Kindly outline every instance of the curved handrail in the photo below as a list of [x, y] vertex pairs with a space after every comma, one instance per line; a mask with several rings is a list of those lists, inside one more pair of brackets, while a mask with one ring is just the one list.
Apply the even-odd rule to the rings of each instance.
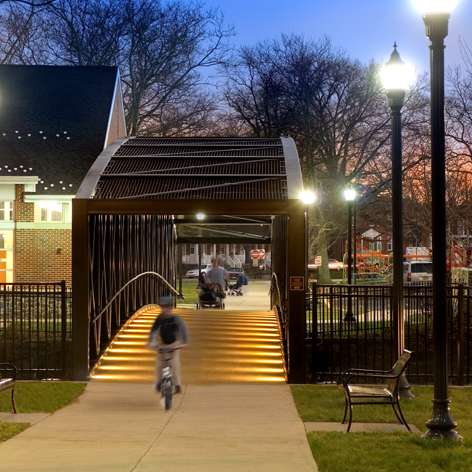
[[147, 271], [137, 275], [131, 279], [119, 289], [97, 316], [96, 315], [90, 323], [95, 323], [106, 311], [110, 307], [112, 303], [121, 293], [124, 289], [132, 283], [140, 278], [148, 275], [152, 275], [158, 277], [179, 299], [184, 299], [183, 295], [177, 291], [177, 289], [170, 284], [162, 275], [156, 272], [151, 271]]
[[[275, 281], [275, 287], [277, 292], [278, 304], [281, 305], [282, 301], [280, 288], [278, 278], [276, 273], [274, 272], [272, 273], [271, 284], [270, 290], [272, 293], [273, 288], [273, 284], [272, 282]], [[272, 305], [272, 301], [271, 299], [271, 303]]]

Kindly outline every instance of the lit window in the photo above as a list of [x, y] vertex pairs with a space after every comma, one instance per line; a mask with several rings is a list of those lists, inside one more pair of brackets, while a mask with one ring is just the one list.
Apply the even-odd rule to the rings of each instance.
[[13, 202], [9, 201], [0, 201], [0, 221], [12, 221], [13, 219]]
[[69, 213], [69, 204], [65, 202], [49, 201], [42, 201], [38, 203], [39, 208], [38, 218], [40, 222], [53, 222], [62, 223], [69, 222], [70, 218]]

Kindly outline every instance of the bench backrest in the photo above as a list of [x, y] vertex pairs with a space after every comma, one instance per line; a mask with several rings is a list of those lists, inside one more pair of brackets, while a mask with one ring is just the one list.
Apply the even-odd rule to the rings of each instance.
[[398, 392], [400, 377], [406, 369], [411, 358], [414, 352], [408, 350], [404, 350], [403, 354], [400, 356], [391, 369], [390, 374], [396, 376], [393, 378], [388, 380], [387, 384], [389, 389], [392, 393], [397, 394]]

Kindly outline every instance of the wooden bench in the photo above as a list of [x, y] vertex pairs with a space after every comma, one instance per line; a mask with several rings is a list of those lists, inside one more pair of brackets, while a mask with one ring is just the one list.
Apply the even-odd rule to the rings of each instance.
[[[13, 413], [17, 413], [15, 401], [15, 388], [17, 373], [17, 369], [13, 364], [9, 363], [0, 363], [0, 392], [12, 389], [11, 390], [11, 401], [12, 409]], [[3, 375], [7, 373], [7, 375]]]
[[[391, 405], [396, 416], [400, 423], [405, 426], [408, 431], [412, 431], [405, 419], [400, 406], [399, 397], [400, 378], [406, 369], [413, 353], [406, 349], [393, 366], [391, 370], [385, 371], [358, 369], [350, 369], [342, 374], [341, 379], [344, 390], [345, 398], [345, 409], [342, 424], [345, 423], [349, 412], [349, 419], [347, 431], [350, 432], [352, 421], [352, 405]], [[356, 376], [379, 380], [383, 380], [385, 384], [379, 385], [364, 385], [350, 384], [351, 379]]]

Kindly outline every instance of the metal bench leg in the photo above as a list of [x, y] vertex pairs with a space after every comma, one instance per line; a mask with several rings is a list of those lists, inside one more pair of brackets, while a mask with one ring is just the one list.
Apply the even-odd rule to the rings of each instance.
[[14, 393], [15, 390], [14, 387], [12, 388], [11, 397], [12, 409], [14, 414], [18, 413], [17, 412], [15, 400]]
[[403, 425], [403, 422], [400, 416], [397, 411], [396, 407], [396, 403], [394, 402], [392, 402], [391, 405], [397, 419], [400, 423], [401, 424]]
[[[411, 430], [405, 418], [401, 409], [399, 401], [397, 399], [396, 405], [398, 409], [398, 412], [400, 416], [400, 422], [406, 427], [409, 432], [411, 432]], [[398, 418], [398, 415], [397, 416]]]
[[352, 405], [350, 401], [349, 402], [348, 406], [349, 408], [349, 421], [347, 431], [347, 433], [349, 433], [351, 428], [352, 422]]
[[345, 405], [343, 418], [341, 424], [345, 424], [347, 416], [348, 410], [348, 402], [346, 397], [345, 400]]

